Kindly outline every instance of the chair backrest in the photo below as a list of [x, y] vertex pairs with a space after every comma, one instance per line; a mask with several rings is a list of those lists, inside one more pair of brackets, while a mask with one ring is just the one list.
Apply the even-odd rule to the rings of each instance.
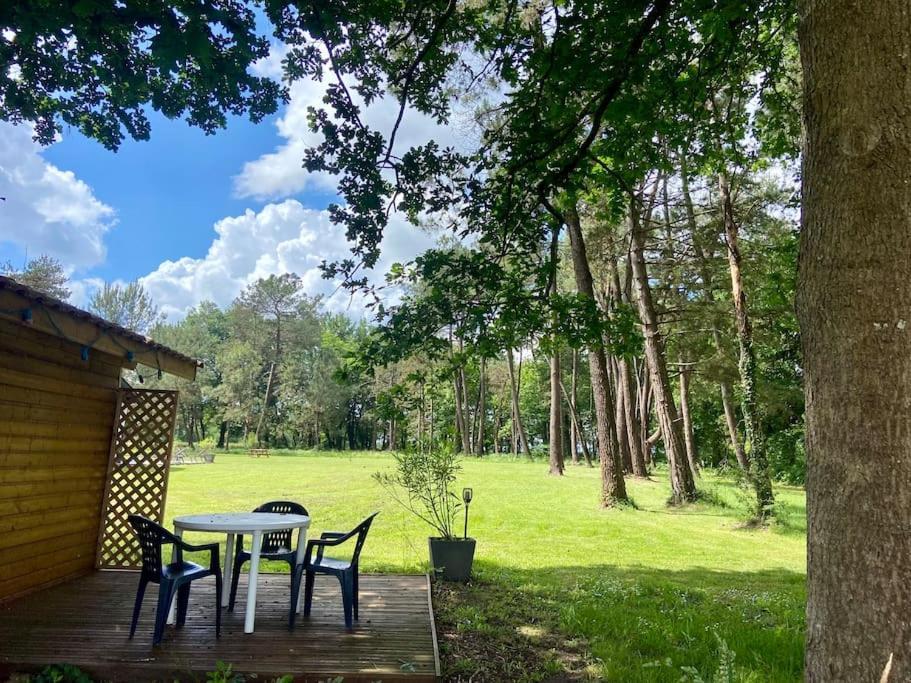
[[371, 525], [374, 519], [379, 514], [379, 510], [360, 523], [352, 532], [357, 534], [357, 538], [351, 561], [351, 565], [357, 565], [358, 563], [360, 553], [364, 544]]
[[[292, 549], [292, 529], [286, 529], [265, 533], [263, 537], [261, 550], [265, 553]], [[308, 515], [306, 508], [301, 504], [291, 501], [270, 501], [256, 508], [254, 512], [287, 514]]]
[[142, 572], [148, 579], [157, 582], [162, 574], [162, 545], [171, 544], [178, 540], [176, 536], [157, 523], [143, 516], [133, 514], [128, 517], [129, 521], [135, 532], [140, 546], [142, 565]]

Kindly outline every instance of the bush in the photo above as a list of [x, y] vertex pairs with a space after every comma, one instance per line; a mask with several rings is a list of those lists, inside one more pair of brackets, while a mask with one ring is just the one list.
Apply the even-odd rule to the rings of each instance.
[[454, 532], [456, 516], [462, 500], [451, 490], [461, 466], [458, 455], [448, 450], [438, 450], [431, 452], [406, 452], [393, 454], [396, 464], [393, 473], [374, 473], [373, 478], [383, 486], [396, 502], [435, 529], [441, 537], [450, 540], [455, 538]]

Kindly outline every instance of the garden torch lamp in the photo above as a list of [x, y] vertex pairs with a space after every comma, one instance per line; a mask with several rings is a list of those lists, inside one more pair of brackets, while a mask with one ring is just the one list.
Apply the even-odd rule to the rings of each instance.
[[464, 503], [465, 507], [464, 537], [466, 540], [467, 538], [468, 517], [469, 511], [469, 506], [472, 500], [473, 496], [473, 492], [471, 488], [464, 488], [462, 494], [462, 499]]

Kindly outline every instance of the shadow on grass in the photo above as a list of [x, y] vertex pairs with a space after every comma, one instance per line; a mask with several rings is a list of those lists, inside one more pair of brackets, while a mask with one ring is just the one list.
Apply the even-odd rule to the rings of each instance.
[[597, 679], [628, 682], [697, 681], [713, 682], [724, 665], [733, 668], [736, 681], [789, 682], [800, 680], [802, 673], [804, 630], [805, 576], [791, 571], [730, 572], [696, 568], [680, 571], [664, 571], [642, 566], [618, 567], [607, 565], [520, 570], [481, 561], [470, 585], [435, 584], [435, 606], [446, 678], [453, 681], [562, 680]]

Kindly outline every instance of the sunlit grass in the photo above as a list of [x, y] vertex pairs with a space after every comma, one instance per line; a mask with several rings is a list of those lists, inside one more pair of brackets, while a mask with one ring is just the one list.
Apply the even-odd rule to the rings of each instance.
[[[805, 555], [805, 502], [801, 488], [777, 488], [779, 522], [764, 530], [746, 527], [748, 494], [728, 479], [705, 473], [699, 486], [708, 492], [706, 501], [680, 509], [668, 507], [669, 487], [662, 471], [648, 481], [629, 480], [628, 486], [636, 506], [608, 511], [598, 508], [598, 470], [571, 466], [563, 478], [549, 477], [544, 463], [501, 457], [465, 460], [460, 485], [472, 486], [476, 495], [471, 507], [469, 534], [477, 538], [477, 581], [456, 596], [458, 608], [440, 617], [462, 634], [492, 628], [488, 619], [460, 620], [460, 615], [496, 611], [507, 614], [521, 602], [510, 637], [521, 639], [548, 629], [587, 641], [588, 672], [619, 681], [679, 681], [691, 665], [708, 681], [729, 647], [741, 680], [793, 681], [801, 675]], [[313, 518], [312, 532], [349, 529], [373, 511], [381, 510], [362, 555], [363, 571], [414, 572], [426, 570], [428, 528], [394, 505], [370, 475], [391, 466], [389, 455], [380, 453], [317, 453], [276, 451], [270, 459], [254, 459], [242, 454], [217, 454], [215, 464], [174, 467], [169, 487], [166, 517], [197, 512], [244, 511], [273, 498], [303, 502]], [[470, 671], [471, 661], [455, 653], [459, 671]], [[540, 671], [523, 671], [520, 677], [543, 675], [554, 667], [551, 661]], [[527, 624], [529, 604], [540, 622]]]

